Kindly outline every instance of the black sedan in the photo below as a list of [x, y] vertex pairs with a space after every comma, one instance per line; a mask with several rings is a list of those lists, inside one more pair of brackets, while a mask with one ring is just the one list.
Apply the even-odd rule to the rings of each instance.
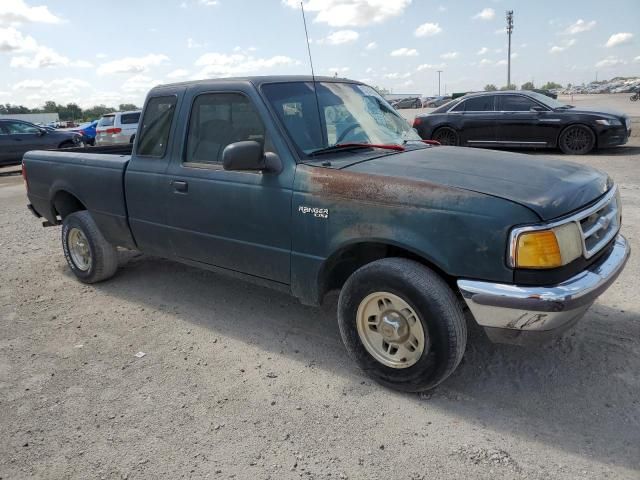
[[422, 102], [421, 98], [417, 97], [409, 97], [398, 100], [394, 101], [390, 104], [397, 109], [408, 108], [406, 109], [412, 108], [414, 109], [422, 107]]
[[0, 119], [0, 165], [18, 164], [22, 161], [22, 157], [28, 150], [45, 149], [53, 149], [79, 146], [82, 142], [82, 136], [74, 132], [59, 131], [35, 125], [31, 123], [19, 120], [7, 119]]
[[413, 124], [422, 138], [435, 140], [445, 145], [456, 145], [482, 147], [560, 148], [565, 154], [585, 154], [596, 148], [610, 147], [625, 144], [631, 132], [631, 123], [628, 115], [611, 110], [566, 105], [544, 95], [527, 91], [506, 91], [502, 92], [487, 92], [465, 95], [427, 114], [417, 115]]

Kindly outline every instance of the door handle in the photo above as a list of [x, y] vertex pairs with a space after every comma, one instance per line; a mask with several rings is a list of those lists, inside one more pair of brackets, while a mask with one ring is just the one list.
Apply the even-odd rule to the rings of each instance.
[[185, 193], [188, 191], [188, 183], [185, 181], [171, 180], [171, 184], [174, 188], [175, 193], [176, 192]]

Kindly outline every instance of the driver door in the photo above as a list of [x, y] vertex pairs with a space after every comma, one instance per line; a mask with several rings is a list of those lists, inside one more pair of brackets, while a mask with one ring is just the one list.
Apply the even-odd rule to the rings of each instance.
[[256, 105], [248, 95], [242, 92], [201, 92], [192, 98], [184, 152], [175, 152], [167, 172], [167, 183], [172, 186], [167, 199], [167, 217], [174, 256], [288, 284], [290, 277], [291, 230], [290, 226], [293, 176], [295, 169], [285, 161], [281, 172], [229, 171], [222, 167], [222, 154], [226, 146], [235, 142], [251, 140], [261, 143], [266, 151], [277, 152], [270, 140], [273, 136], [265, 125]]

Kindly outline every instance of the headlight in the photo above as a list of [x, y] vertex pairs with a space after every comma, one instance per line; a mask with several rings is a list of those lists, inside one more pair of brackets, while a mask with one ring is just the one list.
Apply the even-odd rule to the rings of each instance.
[[556, 268], [568, 264], [582, 255], [582, 241], [578, 223], [571, 222], [560, 226], [544, 230], [525, 231], [518, 235], [513, 248], [512, 256], [515, 268], [531, 268], [535, 269]]
[[622, 125], [622, 124], [619, 120], [615, 119], [597, 119], [596, 122], [598, 124], [608, 126], [618, 126]]

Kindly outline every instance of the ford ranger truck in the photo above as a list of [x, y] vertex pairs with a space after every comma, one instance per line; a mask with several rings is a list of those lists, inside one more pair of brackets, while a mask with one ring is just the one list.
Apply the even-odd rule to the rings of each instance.
[[620, 190], [607, 174], [581, 165], [513, 153], [426, 144], [399, 114], [371, 87], [356, 81], [298, 76], [206, 80], [158, 86], [148, 93], [134, 145], [27, 152], [22, 163], [31, 211], [48, 225], [61, 225], [62, 247], [69, 268], [81, 282], [94, 283], [113, 277], [118, 267], [118, 246], [236, 276], [292, 294], [306, 304], [319, 305], [328, 292], [339, 290], [338, 323], [348, 353], [366, 373], [382, 384], [405, 391], [422, 391], [436, 386], [455, 370], [465, 351], [467, 336], [466, 309], [493, 341], [519, 344], [543, 340], [573, 326], [619, 275], [629, 255], [629, 245], [621, 234]]

